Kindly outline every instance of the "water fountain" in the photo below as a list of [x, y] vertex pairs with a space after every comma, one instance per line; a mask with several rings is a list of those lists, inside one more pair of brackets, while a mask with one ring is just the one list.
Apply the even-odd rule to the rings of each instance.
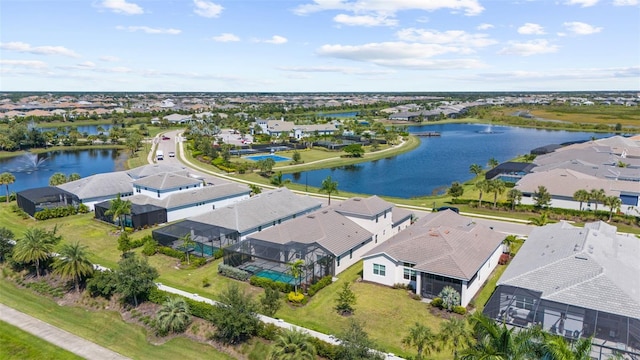
[[38, 154], [29, 153], [25, 153], [25, 154], [19, 157], [18, 161], [20, 165], [15, 171], [18, 172], [30, 172], [37, 171], [40, 167], [48, 158], [39, 158]]

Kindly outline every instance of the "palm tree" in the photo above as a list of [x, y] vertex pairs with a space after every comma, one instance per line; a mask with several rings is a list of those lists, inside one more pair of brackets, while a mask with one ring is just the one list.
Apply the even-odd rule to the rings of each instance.
[[125, 226], [124, 222], [122, 218], [126, 215], [131, 213], [131, 207], [132, 203], [128, 200], [122, 200], [119, 193], [116, 198], [110, 201], [110, 207], [105, 213], [106, 216], [112, 215], [114, 223], [117, 219], [119, 221], [122, 229], [124, 232]]
[[499, 179], [489, 180], [489, 191], [493, 193], [494, 195], [494, 200], [493, 207], [495, 208], [497, 204], [497, 199], [498, 195], [500, 195], [505, 192], [506, 188], [506, 185], [504, 181]]
[[14, 247], [13, 254], [13, 258], [18, 261], [29, 263], [35, 263], [37, 277], [40, 278], [40, 262], [49, 259], [54, 249], [55, 243], [51, 239], [50, 234], [39, 228], [28, 228], [25, 233], [22, 239], [18, 241]]
[[12, 173], [8, 172], [3, 172], [5, 173], [0, 174], [0, 184], [6, 186], [6, 202], [9, 203], [9, 197], [10, 199], [9, 192], [9, 185], [14, 183], [15, 181], [15, 177]]
[[283, 331], [281, 335], [278, 336], [269, 354], [268, 359], [273, 360], [312, 360], [316, 358], [316, 350], [308, 335], [304, 332], [293, 329]]
[[512, 245], [516, 242], [517, 238], [517, 236], [515, 235], [508, 235], [502, 242], [503, 246], [504, 244], [503, 253], [510, 253]]
[[622, 202], [620, 198], [616, 196], [608, 196], [610, 197], [605, 197], [604, 202], [603, 202], [605, 206], [609, 207], [609, 221], [611, 221], [613, 212], [619, 210], [622, 204]]
[[302, 273], [302, 270], [304, 266], [304, 261], [300, 259], [298, 259], [293, 262], [288, 264], [289, 267], [289, 271], [294, 279], [295, 279], [294, 286], [294, 291], [297, 296], [297, 286], [299, 282], [299, 279]]
[[588, 202], [589, 201], [591, 197], [589, 192], [583, 189], [581, 189], [576, 191], [573, 195], [573, 199], [580, 202], [579, 210], [582, 210], [582, 206], [584, 202]]
[[49, 178], [49, 185], [52, 186], [56, 186], [61, 185], [67, 182], [67, 175], [64, 174], [60, 172], [58, 172], [54, 174]]
[[74, 281], [76, 292], [80, 292], [80, 282], [81, 278], [91, 275], [94, 269], [93, 264], [89, 261], [87, 251], [86, 253], [87, 246], [82, 245], [78, 242], [74, 242], [76, 243], [63, 245], [59, 252], [59, 256], [55, 259], [53, 264], [54, 272], [64, 278], [71, 279]]
[[543, 226], [549, 223], [550, 221], [548, 216], [548, 212], [544, 211], [546, 212], [542, 212], [539, 217], [535, 218], [529, 218], [529, 221], [534, 225], [539, 226]]
[[320, 192], [324, 192], [328, 194], [328, 205], [330, 205], [331, 198], [331, 194], [334, 193], [338, 194], [337, 186], [338, 188], [338, 184], [337, 182], [332, 180], [331, 176], [327, 176], [321, 183]]
[[409, 329], [409, 334], [402, 339], [402, 344], [408, 347], [415, 347], [417, 350], [416, 360], [421, 360], [423, 352], [427, 354], [436, 349], [436, 336], [429, 327], [422, 324], [416, 322], [414, 326]]
[[511, 205], [512, 210], [516, 210], [515, 209], [516, 204], [520, 202], [522, 198], [523, 195], [521, 191], [517, 189], [513, 188], [507, 192], [507, 197], [511, 204]]
[[479, 312], [475, 312], [469, 320], [472, 326], [475, 340], [475, 344], [466, 349], [461, 352], [461, 359], [468, 360], [490, 359], [495, 360], [515, 360], [540, 359], [540, 348], [542, 333], [538, 328], [524, 329], [516, 330], [513, 328], [508, 328], [504, 323], [499, 325], [489, 318], [483, 315]]
[[458, 359], [458, 351], [467, 345], [472, 338], [472, 334], [465, 320], [453, 317], [448, 320], [449, 321], [442, 322], [438, 339], [442, 348], [447, 347], [451, 347], [454, 359]]
[[547, 360], [587, 360], [591, 359], [590, 355], [592, 343], [592, 338], [581, 338], [573, 342], [567, 342], [564, 337], [552, 334], [544, 333], [544, 340], [542, 344], [542, 349], [543, 355], [542, 359]]
[[283, 187], [285, 184], [290, 183], [290, 180], [288, 179], [283, 179], [283, 175], [281, 171], [279, 171], [270, 178], [270, 183], [275, 186], [279, 187]]
[[191, 321], [191, 318], [189, 306], [183, 297], [169, 297], [162, 306], [164, 307], [157, 312], [156, 319], [158, 328], [163, 332], [179, 333], [184, 332]]
[[498, 160], [492, 157], [488, 161], [488, 166], [493, 169], [494, 168], [498, 166], [499, 164]]
[[602, 203], [606, 197], [606, 193], [605, 193], [604, 189], [592, 189], [590, 193], [590, 199], [594, 201], [595, 207], [595, 211], [599, 210], [598, 209], [598, 203]]
[[479, 207], [482, 207], [482, 201], [483, 193], [488, 191], [489, 189], [489, 183], [487, 180], [483, 179], [475, 183], [474, 188], [479, 191]]
[[192, 238], [191, 231], [183, 236], [178, 240], [182, 240], [182, 246], [184, 250], [186, 255], [187, 263], [190, 264], [190, 257], [189, 252], [190, 254], [190, 248], [191, 248], [195, 247], [196, 243]]
[[478, 175], [482, 174], [483, 170], [482, 166], [478, 164], [472, 164], [471, 166], [470, 164], [469, 170], [475, 177], [480, 176]]

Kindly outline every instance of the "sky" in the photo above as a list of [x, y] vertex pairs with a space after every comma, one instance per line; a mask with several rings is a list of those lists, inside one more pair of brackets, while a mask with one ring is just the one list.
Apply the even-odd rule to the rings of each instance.
[[640, 90], [640, 0], [249, 0], [0, 0], [0, 91], [143, 91], [190, 92], [376, 92], [503, 91], [563, 91]]

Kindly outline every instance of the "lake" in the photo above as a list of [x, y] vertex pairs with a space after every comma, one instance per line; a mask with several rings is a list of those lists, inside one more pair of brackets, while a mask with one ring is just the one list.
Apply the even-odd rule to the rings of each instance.
[[[65, 129], [69, 128], [71, 130], [75, 129], [77, 131], [81, 134], [94, 135], [99, 135], [98, 127], [103, 127], [103, 134], [109, 134], [110, 129], [114, 126], [111, 124], [105, 124], [101, 125], [92, 125], [70, 126], [63, 126], [59, 128]], [[58, 127], [43, 127], [39, 129], [43, 132], [50, 131], [58, 131]]]
[[[88, 150], [56, 151], [39, 154], [27, 154], [5, 159], [0, 159], [0, 172], [11, 172], [17, 180], [8, 187], [11, 192], [18, 192], [22, 190], [39, 187], [48, 186], [49, 179], [55, 172], [61, 172], [68, 176], [73, 173], [77, 173], [84, 177], [98, 173], [103, 173], [124, 170], [124, 162], [126, 158], [126, 154], [115, 149], [92, 149]], [[5, 189], [0, 189], [0, 194], [5, 194]]]
[[330, 175], [337, 182], [339, 191], [381, 195], [403, 198], [410, 198], [442, 193], [455, 181], [464, 182], [474, 177], [469, 171], [470, 164], [478, 164], [485, 167], [491, 157], [503, 162], [528, 153], [535, 148], [546, 145], [608, 137], [614, 134], [543, 130], [513, 127], [494, 126], [489, 129], [487, 125], [479, 124], [440, 124], [442, 125], [415, 126], [407, 128], [410, 133], [427, 132], [441, 132], [441, 137], [421, 137], [421, 144], [413, 151], [389, 158], [365, 163], [293, 174], [285, 174], [282, 178], [319, 188], [323, 179]]

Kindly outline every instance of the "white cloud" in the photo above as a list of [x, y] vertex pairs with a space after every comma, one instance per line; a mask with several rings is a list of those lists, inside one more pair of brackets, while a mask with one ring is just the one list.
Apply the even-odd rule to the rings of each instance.
[[96, 64], [90, 61], [87, 61], [77, 64], [77, 67], [83, 69], [92, 69], [96, 67]]
[[495, 44], [498, 42], [490, 38], [485, 34], [472, 34], [459, 30], [452, 30], [441, 32], [434, 30], [428, 30], [412, 28], [409, 28], [398, 31], [396, 35], [400, 40], [410, 42], [417, 42], [431, 44], [449, 44], [473, 48], [483, 47]]
[[267, 40], [265, 40], [262, 42], [279, 45], [288, 42], [288, 41], [289, 40], [284, 37], [278, 35], [274, 35], [271, 39]]
[[117, 62], [121, 59], [115, 56], [110, 56], [106, 55], [108, 56], [102, 56], [98, 59], [105, 62]]
[[597, 4], [599, 0], [568, 0], [564, 3], [567, 5], [579, 5], [582, 7], [589, 7], [593, 6]]
[[0, 63], [4, 66], [19, 67], [23, 67], [35, 69], [40, 69], [47, 68], [47, 64], [45, 62], [36, 60], [10, 60], [0, 59]]
[[603, 27], [595, 27], [589, 24], [584, 23], [580, 22], [565, 22], [563, 25], [569, 32], [575, 35], [588, 35], [598, 33], [602, 31]]
[[517, 29], [518, 33], [526, 35], [541, 35], [545, 34], [544, 29], [541, 25], [533, 23], [525, 23], [525, 24]]
[[6, 43], [0, 43], [0, 49], [25, 53], [28, 53], [42, 55], [59, 55], [73, 57], [79, 57], [81, 56], [71, 50], [61, 46], [38, 46], [34, 47], [29, 44], [22, 42], [10, 42]]
[[170, 28], [166, 29], [160, 28], [153, 28], [146, 26], [116, 26], [116, 29], [121, 30], [132, 32], [142, 31], [148, 34], [163, 34], [176, 35], [181, 33], [181, 30], [177, 29]]
[[494, 25], [487, 23], [483, 23], [479, 25], [478, 25], [476, 29], [479, 30], [487, 30], [495, 27]]
[[614, 6], [635, 6], [640, 4], [640, 1], [638, 0], [614, 0], [613, 3]]
[[533, 71], [515, 71], [488, 73], [480, 73], [466, 78], [465, 80], [501, 82], [511, 82], [523, 80], [530, 81], [545, 81], [543, 82], [562, 80], [590, 81], [597, 80], [609, 80], [613, 78], [621, 78], [636, 77], [640, 76], [640, 66], [635, 67], [613, 68], [578, 68], [558, 69], [554, 71], [547, 70], [543, 72]]
[[550, 44], [547, 40], [539, 39], [526, 42], [509, 42], [507, 46], [499, 51], [498, 54], [512, 55], [529, 56], [538, 54], [553, 53], [557, 51], [559, 47], [555, 45]]
[[143, 8], [138, 5], [134, 3], [127, 2], [126, 0], [105, 0], [99, 5], [102, 7], [108, 9], [113, 12], [123, 14], [130, 15], [134, 15], [143, 14], [144, 12]]
[[220, 35], [212, 37], [213, 40], [219, 42], [235, 42], [240, 41], [239, 37], [231, 33], [223, 33]]
[[392, 67], [427, 70], [434, 69], [458, 69], [480, 67], [484, 65], [479, 61], [475, 59], [452, 59], [432, 60], [428, 58], [440, 55], [456, 53], [463, 54], [469, 53], [471, 50], [465, 46], [453, 46], [442, 44], [431, 44], [396, 42], [385, 42], [383, 43], [370, 43], [356, 46], [348, 45], [324, 45], [317, 50], [318, 55], [358, 61], [367, 62], [386, 67]]
[[335, 16], [333, 20], [337, 23], [350, 26], [363, 26], [367, 27], [380, 26], [396, 26], [399, 22], [395, 19], [389, 18], [385, 16], [356, 15], [339, 14]]
[[331, 66], [306, 66], [302, 67], [290, 66], [283, 66], [278, 68], [279, 70], [291, 72], [316, 73], [337, 73], [346, 74], [369, 75], [378, 75], [385, 74], [394, 73], [394, 71], [386, 70], [366, 70], [358, 68], [351, 67]]
[[484, 11], [484, 9], [477, 0], [431, 0], [427, 1], [419, 0], [396, 0], [392, 1], [384, 0], [313, 0], [313, 2], [301, 5], [294, 9], [294, 13], [301, 15], [307, 15], [312, 13], [330, 10], [345, 11], [349, 11], [357, 14], [366, 13], [371, 13], [384, 14], [391, 16], [397, 12], [408, 10], [435, 11], [442, 9], [449, 9], [453, 11], [464, 11], [465, 15], [478, 15]]
[[219, 16], [224, 8], [220, 5], [215, 3], [203, 0], [195, 0], [193, 1], [195, 8], [194, 13], [200, 16], [208, 18], [215, 18]]

